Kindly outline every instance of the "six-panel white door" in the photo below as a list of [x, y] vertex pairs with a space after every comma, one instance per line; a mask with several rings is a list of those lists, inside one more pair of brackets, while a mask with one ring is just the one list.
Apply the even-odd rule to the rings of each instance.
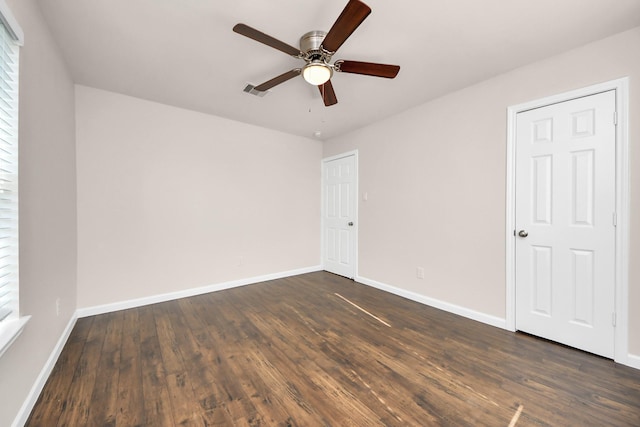
[[354, 154], [323, 162], [323, 231], [324, 243], [323, 264], [325, 270], [353, 279], [355, 275], [355, 265], [356, 249], [355, 240], [356, 202], [356, 158]]
[[614, 357], [615, 284], [615, 91], [609, 91], [524, 112], [517, 114], [516, 159], [516, 261], [516, 329], [607, 357]]

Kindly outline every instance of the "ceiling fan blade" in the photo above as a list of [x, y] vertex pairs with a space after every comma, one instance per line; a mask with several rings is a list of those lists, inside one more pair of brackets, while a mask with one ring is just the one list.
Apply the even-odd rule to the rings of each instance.
[[329, 52], [336, 52], [338, 49], [363, 21], [371, 13], [371, 9], [365, 4], [358, 0], [350, 0], [325, 37], [322, 43], [322, 47]]
[[272, 37], [253, 28], [241, 23], [240, 23], [233, 26], [233, 31], [237, 33], [276, 49], [293, 56], [297, 57], [301, 54], [300, 50], [294, 47]]
[[256, 90], [261, 91], [266, 91], [297, 76], [301, 73], [301, 69], [293, 69], [282, 74], [278, 76], [255, 87]]
[[328, 82], [318, 86], [319, 89], [325, 105], [326, 107], [334, 105], [338, 103], [336, 95], [330, 80], [326, 81]]
[[356, 61], [342, 60], [340, 61], [336, 61], [337, 69], [338, 71], [342, 72], [367, 75], [379, 77], [391, 78], [395, 78], [400, 69], [400, 66]]

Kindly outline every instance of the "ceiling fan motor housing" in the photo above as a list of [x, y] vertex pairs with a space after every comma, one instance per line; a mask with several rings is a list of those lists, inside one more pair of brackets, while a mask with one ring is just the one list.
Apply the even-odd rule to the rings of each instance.
[[307, 61], [317, 60], [321, 60], [324, 62], [328, 62], [331, 57], [331, 52], [324, 51], [321, 47], [323, 41], [327, 33], [323, 31], [310, 31], [302, 36], [300, 39], [300, 49], [305, 55], [304, 59]]
[[305, 60], [306, 64], [302, 69], [303, 78], [309, 83], [315, 85], [323, 85], [333, 76], [333, 67], [328, 63], [331, 59], [332, 52], [328, 52], [321, 47], [322, 43], [327, 33], [323, 31], [312, 31], [303, 35], [300, 40], [300, 49], [304, 56], [302, 58]]

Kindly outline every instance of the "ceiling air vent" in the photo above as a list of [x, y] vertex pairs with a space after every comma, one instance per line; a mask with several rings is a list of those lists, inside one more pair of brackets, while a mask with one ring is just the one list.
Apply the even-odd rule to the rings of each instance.
[[256, 90], [254, 85], [249, 83], [248, 83], [244, 89], [242, 90], [245, 92], [256, 96], [263, 97], [269, 92], [267, 91], [260, 91]]

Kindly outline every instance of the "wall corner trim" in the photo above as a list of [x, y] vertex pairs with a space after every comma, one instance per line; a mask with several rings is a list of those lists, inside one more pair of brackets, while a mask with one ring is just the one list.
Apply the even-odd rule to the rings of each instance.
[[405, 290], [397, 287], [372, 280], [358, 275], [355, 279], [356, 282], [382, 290], [425, 305], [439, 309], [476, 321], [492, 326], [503, 329], [507, 329], [506, 319], [493, 316], [453, 304], [425, 296], [414, 292]]

